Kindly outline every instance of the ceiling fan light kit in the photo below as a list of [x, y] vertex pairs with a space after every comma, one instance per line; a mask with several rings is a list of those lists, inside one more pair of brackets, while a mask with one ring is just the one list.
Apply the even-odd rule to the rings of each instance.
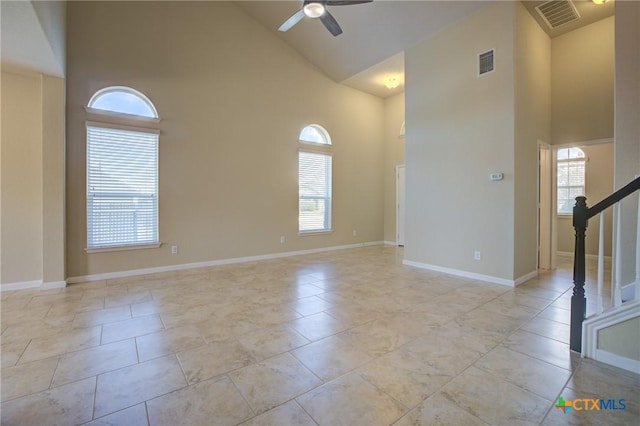
[[305, 15], [310, 18], [318, 18], [324, 14], [326, 10], [324, 5], [320, 3], [314, 2], [310, 2], [312, 3], [308, 3], [303, 6], [303, 10]]
[[279, 27], [278, 31], [282, 32], [286, 32], [305, 17], [315, 19], [319, 18], [325, 27], [333, 36], [337, 36], [342, 33], [342, 29], [336, 20], [327, 10], [327, 6], [344, 6], [371, 2], [374, 0], [331, 0], [321, 1], [305, 0], [302, 8], [289, 18]]

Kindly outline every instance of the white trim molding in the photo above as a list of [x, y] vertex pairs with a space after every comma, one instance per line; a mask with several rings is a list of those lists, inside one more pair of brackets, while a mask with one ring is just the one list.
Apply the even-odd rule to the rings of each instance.
[[4, 292], [5, 291], [11, 291], [27, 289], [39, 288], [42, 284], [42, 280], [35, 280], [33, 281], [28, 281], [9, 283], [4, 284], [0, 285], [0, 291]]
[[380, 245], [384, 244], [381, 240], [380, 241], [368, 242], [345, 245], [321, 248], [278, 253], [216, 260], [163, 266], [123, 271], [112, 272], [88, 275], [83, 276], [69, 277], [66, 282], [70, 284], [121, 278], [150, 274], [200, 268], [264, 260], [268, 260], [310, 254], [339, 250]]
[[68, 282], [64, 281], [44, 282], [41, 280], [32, 280], [34, 281], [29, 281], [10, 283], [0, 285], [0, 292], [21, 290], [30, 289], [36, 289], [47, 290], [54, 289], [65, 288]]
[[533, 271], [514, 280], [507, 279], [460, 270], [412, 261], [406, 259], [402, 261], [404, 265], [435, 271], [466, 278], [512, 287], [515, 287], [525, 282], [538, 276], [538, 271]]
[[39, 287], [43, 290], [58, 289], [64, 288], [68, 285], [66, 281], [50, 281], [48, 282], [42, 282], [41, 286]]
[[584, 320], [582, 327], [582, 357], [586, 357], [624, 369], [640, 373], [640, 370], [629, 370], [629, 366], [637, 368], [640, 362], [629, 359], [598, 349], [598, 332], [603, 329], [640, 316], [640, 301], [633, 300], [622, 304], [620, 307], [614, 308], [599, 315], [594, 315]]
[[595, 356], [595, 360], [638, 374], [640, 374], [640, 361], [628, 358], [600, 349], [596, 349]]

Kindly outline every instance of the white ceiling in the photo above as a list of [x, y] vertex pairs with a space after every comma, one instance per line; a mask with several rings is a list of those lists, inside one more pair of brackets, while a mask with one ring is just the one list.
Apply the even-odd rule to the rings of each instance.
[[[402, 92], [404, 88], [404, 51], [411, 46], [429, 38], [438, 32], [489, 5], [491, 1], [429, 0], [376, 0], [371, 3], [346, 6], [334, 6], [329, 9], [344, 30], [343, 34], [334, 38], [318, 20], [305, 19], [284, 34], [276, 29], [303, 5], [300, 0], [276, 1], [270, 0], [248, 1], [239, 0], [234, 2], [250, 15], [299, 52], [328, 76], [336, 81], [383, 98]], [[1, 0], [0, 4], [1, 26], [1, 53], [2, 67], [17, 67], [56, 76], [64, 77], [64, 8], [52, 7], [50, 2], [10, 1]], [[603, 6], [594, 5], [590, 0], [574, 0], [581, 16], [580, 20], [553, 31], [541, 26], [553, 37], [612, 15], [614, 11], [613, 0]], [[384, 87], [384, 78], [395, 76], [401, 83], [395, 90]], [[531, 14], [538, 20], [534, 7], [543, 1], [524, 1]], [[51, 17], [60, 22], [61, 28], [50, 28]], [[56, 39], [62, 40], [62, 45], [57, 47]]]
[[[0, 42], [1, 62], [4, 69], [14, 68], [33, 71], [59, 77], [64, 77], [64, 58], [63, 47], [52, 45], [52, 40], [57, 38], [51, 36], [51, 30], [40, 18], [32, 2], [26, 1], [0, 1], [0, 26], [1, 32]], [[39, 2], [40, 13], [51, 13], [48, 2]], [[50, 29], [49, 35], [45, 32]]]
[[304, 19], [285, 34], [276, 29], [302, 6], [302, 1], [264, 1], [235, 1], [239, 6], [265, 26], [270, 29], [334, 80], [381, 97], [385, 97], [403, 91], [403, 85], [394, 90], [388, 89], [381, 83], [385, 76], [397, 74], [402, 82], [404, 66], [403, 53], [405, 49], [431, 36], [454, 23], [490, 4], [484, 1], [428, 1], [376, 0], [371, 3], [345, 6], [330, 6], [329, 10], [343, 29], [343, 33], [337, 37], [333, 37], [318, 20]]
[[[240, 1], [235, 3], [294, 48], [333, 80], [383, 98], [402, 92], [404, 88], [403, 84], [392, 90], [386, 88], [383, 83], [385, 77], [395, 76], [404, 83], [404, 51], [413, 45], [427, 39], [442, 30], [487, 6], [494, 2], [481, 0], [469, 1], [451, 0], [447, 1], [423, 0], [375, 0], [371, 3], [355, 5], [329, 7], [330, 11], [342, 27], [344, 33], [334, 38], [318, 20], [305, 19], [283, 34], [276, 29], [290, 16], [302, 7], [302, 2], [294, 0], [284, 1]], [[551, 31], [539, 17], [534, 8], [545, 1], [532, 0], [522, 2], [551, 38], [612, 15], [614, 11], [613, 1], [601, 6], [593, 4], [591, 0], [573, 0], [582, 18]]]

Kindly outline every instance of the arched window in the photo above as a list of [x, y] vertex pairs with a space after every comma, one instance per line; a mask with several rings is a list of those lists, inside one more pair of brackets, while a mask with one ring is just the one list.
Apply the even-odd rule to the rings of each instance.
[[299, 233], [327, 232], [331, 230], [332, 188], [332, 161], [331, 140], [329, 134], [323, 127], [316, 124], [312, 124], [303, 128], [299, 136], [300, 147], [299, 152], [298, 174], [299, 182]]
[[107, 112], [131, 115], [139, 117], [158, 118], [158, 114], [154, 106], [148, 98], [143, 94], [131, 88], [119, 86], [112, 86], [100, 90], [93, 95], [89, 102], [88, 107], [92, 109]]
[[[149, 125], [149, 119], [158, 122], [157, 110], [148, 98], [134, 89], [119, 86], [105, 88], [95, 93], [87, 105], [88, 112], [99, 116], [101, 122], [91, 121], [86, 122], [87, 138], [87, 199], [87, 251], [94, 251], [133, 248], [159, 247], [158, 222], [158, 146], [159, 130], [146, 127], [134, 127], [129, 124], [138, 120], [143, 125]], [[126, 118], [125, 126], [121, 118]]]
[[303, 128], [298, 139], [302, 142], [314, 143], [326, 145], [331, 145], [331, 140], [329, 135], [327, 131], [321, 126], [315, 124], [311, 124]]
[[557, 213], [563, 215], [572, 214], [576, 196], [585, 196], [585, 169], [586, 157], [584, 151], [576, 147], [571, 148], [562, 148], [557, 150]]

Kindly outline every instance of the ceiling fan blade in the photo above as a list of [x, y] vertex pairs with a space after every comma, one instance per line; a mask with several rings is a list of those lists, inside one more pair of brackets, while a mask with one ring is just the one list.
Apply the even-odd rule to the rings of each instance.
[[286, 32], [287, 31], [305, 17], [304, 11], [301, 9], [285, 21], [278, 29], [278, 31], [282, 32]]
[[320, 19], [329, 32], [334, 36], [339, 36], [342, 32], [341, 28], [333, 16], [327, 11], [325, 12], [320, 18]]
[[329, 6], [338, 6], [351, 5], [367, 3], [373, 2], [373, 0], [355, 0], [351, 1], [347, 0], [329, 0], [324, 3]]

